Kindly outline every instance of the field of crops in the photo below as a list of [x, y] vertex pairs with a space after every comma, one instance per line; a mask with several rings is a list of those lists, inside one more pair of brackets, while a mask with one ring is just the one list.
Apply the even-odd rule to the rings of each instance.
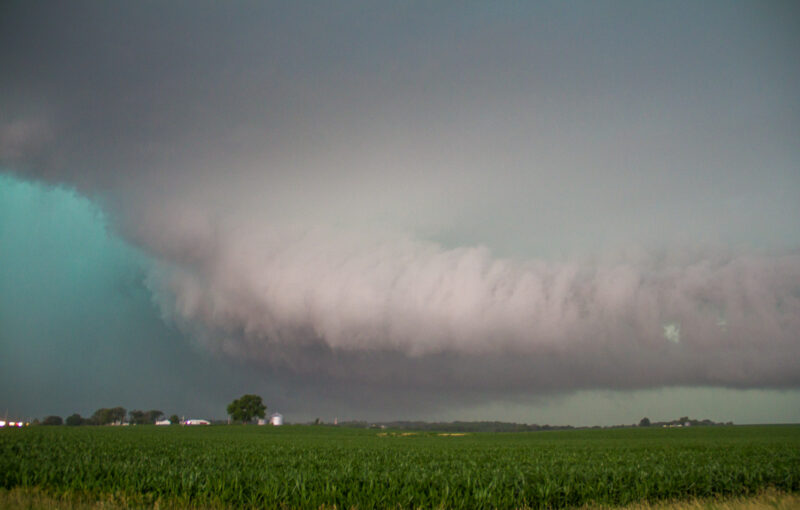
[[800, 426], [720, 427], [673, 429], [629, 429], [452, 435], [307, 426], [263, 427], [251, 426], [179, 427], [61, 427], [0, 430], [0, 488], [36, 487], [51, 494], [128, 495], [146, 503], [161, 501], [199, 505], [240, 507], [341, 508], [545, 508], [578, 506], [589, 503], [620, 505], [640, 501], [754, 494], [770, 486], [785, 492], [800, 492]]

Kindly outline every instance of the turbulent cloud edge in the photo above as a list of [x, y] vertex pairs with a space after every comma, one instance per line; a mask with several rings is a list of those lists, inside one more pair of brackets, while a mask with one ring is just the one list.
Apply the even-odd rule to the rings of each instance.
[[[367, 353], [394, 353], [410, 366], [426, 362], [422, 358], [473, 360], [510, 357], [530, 361], [528, 369], [594, 367], [576, 376], [577, 386], [614, 385], [630, 373], [654, 371], [655, 380], [664, 384], [708, 383], [738, 386], [797, 385], [800, 353], [800, 254], [793, 252], [775, 255], [714, 252], [675, 253], [638, 251], [622, 259], [559, 262], [497, 258], [484, 246], [445, 249], [437, 244], [407, 237], [345, 235], [320, 228], [211, 229], [178, 223], [174, 232], [160, 228], [156, 245], [163, 264], [151, 274], [150, 285], [165, 315], [184, 324], [200, 325], [205, 346], [238, 358], [299, 366], [293, 358], [309, 350], [322, 349], [330, 359], [357, 359]], [[523, 386], [542, 384], [538, 377], [523, 376]], [[499, 363], [486, 371], [503, 371]]]

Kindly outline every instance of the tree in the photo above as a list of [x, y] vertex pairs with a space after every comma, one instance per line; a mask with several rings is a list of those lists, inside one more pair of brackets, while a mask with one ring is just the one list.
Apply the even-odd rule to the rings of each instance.
[[63, 421], [61, 417], [59, 416], [48, 416], [40, 423], [43, 425], [62, 425]]
[[85, 420], [77, 413], [76, 413], [66, 418], [66, 425], [71, 426], [78, 426], [83, 424]]
[[151, 410], [144, 413], [148, 424], [156, 424], [154, 423], [164, 416], [163, 412], [159, 410]]
[[110, 410], [112, 422], [119, 423], [121, 424], [124, 420], [126, 413], [125, 408], [121, 407], [115, 407]]
[[171, 415], [169, 419], [170, 419], [171, 424], [178, 424], [180, 423], [180, 419], [177, 414], [172, 414], [174, 415]]
[[101, 425], [105, 425], [113, 423], [122, 423], [126, 414], [126, 410], [122, 407], [109, 408], [99, 408], [92, 416], [91, 420], [94, 424]]
[[639, 427], [648, 427], [652, 424], [651, 423], [648, 417], [645, 417], [641, 419], [639, 423]]
[[105, 425], [111, 423], [113, 420], [111, 416], [111, 410], [107, 408], [100, 408], [94, 412], [90, 420], [92, 424], [99, 425]]
[[267, 407], [264, 405], [260, 396], [251, 394], [246, 394], [230, 403], [227, 408], [228, 414], [236, 421], [240, 421], [246, 424], [256, 417], [264, 418]]
[[160, 418], [165, 414], [162, 411], [158, 410], [143, 411], [139, 410], [132, 410], [128, 414], [130, 415], [130, 423], [139, 425], [154, 424]]
[[145, 413], [140, 410], [132, 410], [128, 413], [129, 415], [129, 419], [131, 424], [139, 425], [147, 423], [146, 420]]

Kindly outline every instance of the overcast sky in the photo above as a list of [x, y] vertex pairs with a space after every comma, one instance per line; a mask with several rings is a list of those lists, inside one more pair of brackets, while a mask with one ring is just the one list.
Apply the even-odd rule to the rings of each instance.
[[742, 422], [800, 421], [800, 143], [800, 10], [792, 3], [673, 2], [433, 3], [108, 3], [5, 2], [0, 9], [0, 404], [18, 415], [89, 413], [100, 406], [156, 407], [172, 413], [223, 417], [225, 404], [244, 392], [260, 394], [291, 421], [325, 418], [502, 419], [540, 423], [609, 424], [687, 415]]

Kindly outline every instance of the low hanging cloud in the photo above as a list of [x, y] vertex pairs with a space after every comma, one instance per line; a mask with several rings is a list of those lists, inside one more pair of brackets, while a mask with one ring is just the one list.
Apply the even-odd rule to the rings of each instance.
[[[4, 159], [23, 176], [76, 186], [84, 193], [100, 197], [117, 231], [155, 260], [147, 284], [165, 319], [178, 324], [201, 348], [287, 380], [304, 380], [304, 384], [345, 388], [370, 387], [372, 392], [426, 392], [473, 397], [571, 391], [586, 388], [637, 388], [696, 385], [793, 388], [800, 384], [800, 253], [791, 249], [693, 248], [704, 243], [671, 242], [660, 247], [622, 243], [601, 255], [534, 257], [522, 251], [516, 256], [496, 256], [488, 246], [467, 242], [440, 243], [424, 234], [443, 224], [470, 225], [458, 216], [475, 203], [502, 211], [489, 192], [497, 180], [477, 166], [465, 166], [459, 186], [468, 175], [473, 181], [453, 205], [435, 201], [453, 187], [445, 177], [420, 177], [418, 187], [402, 188], [404, 169], [419, 163], [412, 152], [374, 182], [361, 182], [372, 162], [367, 155], [351, 154], [353, 170], [324, 166], [348, 151], [314, 153], [295, 162], [298, 169], [321, 168], [297, 175], [254, 150], [249, 158], [263, 166], [247, 166], [241, 154], [196, 164], [198, 156], [188, 151], [176, 160], [139, 171], [136, 160], [121, 152], [118, 173], [100, 174], [97, 162], [85, 172], [62, 151], [39, 149], [40, 130], [12, 125], [4, 128]], [[511, 237], [538, 222], [536, 206], [522, 211], [530, 216], [509, 224]], [[407, 215], [403, 203], [417, 203], [425, 214]], [[571, 219], [563, 228], [587, 229], [586, 224]], [[115, 152], [100, 149], [99, 162], [113, 159]], [[57, 145], [80, 146], [64, 134]], [[375, 223], [368, 218], [389, 213], [389, 221]], [[81, 158], [99, 158], [79, 151]]]
[[218, 229], [201, 220], [188, 229], [185, 220], [169, 231], [168, 221], [159, 225], [158, 247], [163, 264], [149, 282], [165, 315], [192, 330], [206, 348], [246, 361], [339, 379], [389, 385], [399, 383], [434, 387], [458, 385], [525, 391], [603, 387], [635, 388], [662, 385], [719, 385], [739, 387], [791, 387], [799, 383], [796, 359], [800, 359], [800, 255], [733, 254], [720, 251], [671, 252], [638, 250], [623, 256], [569, 261], [521, 260], [494, 257], [486, 247], [444, 248], [438, 244], [401, 236], [344, 233], [322, 228], [260, 226]]
[[[23, 178], [70, 186], [100, 202], [117, 232], [154, 260], [146, 283], [166, 320], [176, 322], [203, 348], [271, 374], [312, 381], [320, 387], [377, 388], [480, 395], [685, 385], [800, 387], [800, 277], [797, 124], [792, 118], [798, 33], [762, 9], [708, 8], [705, 12], [642, 10], [617, 16], [560, 6], [498, 6], [491, 10], [405, 5], [396, 16], [355, 5], [332, 12], [300, 6], [254, 6], [238, 11], [213, 1], [199, 7], [178, 2], [168, 6], [12, 6], [1, 31], [0, 164]], [[622, 20], [608, 31], [589, 22], [595, 18]], [[762, 27], [785, 36], [762, 44]]]
[[257, 206], [260, 189], [220, 187], [222, 197], [236, 196], [244, 205], [236, 209], [196, 175], [177, 172], [164, 180], [193, 181], [185, 190], [206, 189], [209, 197], [204, 203], [191, 191], [171, 193], [165, 201], [162, 189], [116, 184], [103, 194], [117, 229], [155, 261], [146, 283], [165, 320], [176, 323], [203, 349], [286, 379], [305, 379], [304, 384], [349, 388], [369, 386], [373, 392], [428, 392], [478, 398], [482, 395], [519, 395], [593, 388], [633, 389], [664, 386], [793, 387], [800, 385], [800, 254], [796, 250], [764, 251], [728, 248], [636, 248], [592, 256], [536, 258], [496, 256], [484, 245], [447, 246], [427, 239], [410, 229], [339, 226], [334, 221], [270, 220], [271, 208]]

